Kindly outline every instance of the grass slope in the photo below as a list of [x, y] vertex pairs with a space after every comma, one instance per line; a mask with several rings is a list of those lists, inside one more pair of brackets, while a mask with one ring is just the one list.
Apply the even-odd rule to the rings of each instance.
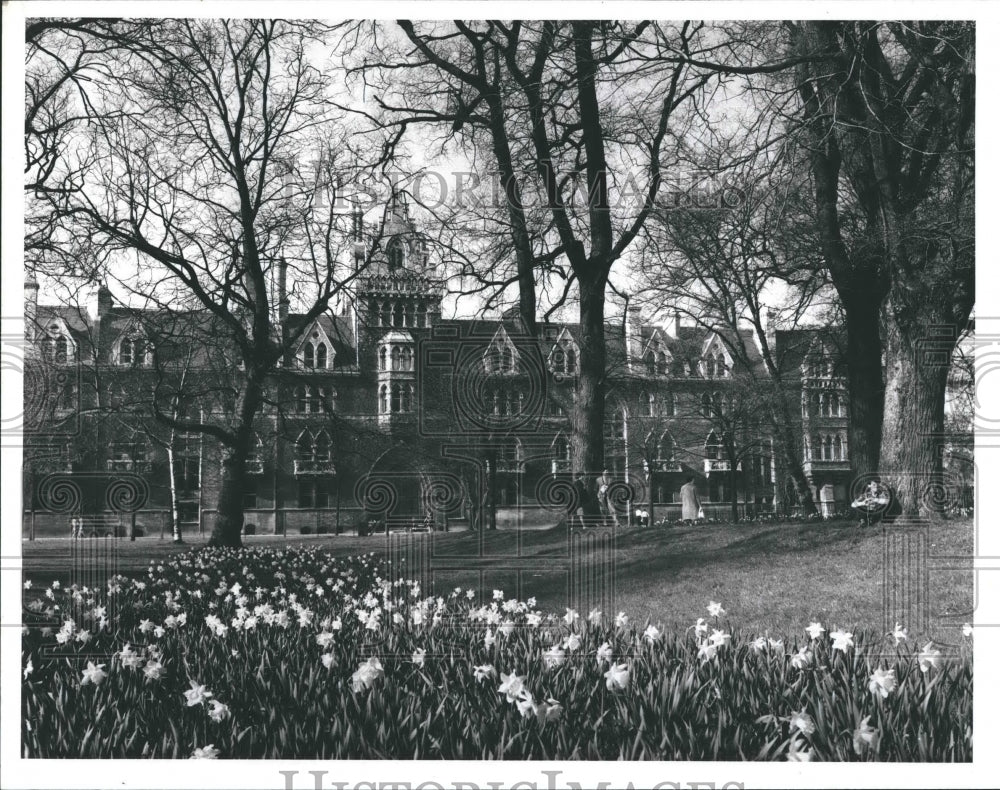
[[[852, 520], [817, 523], [730, 524], [623, 530], [617, 536], [613, 553], [616, 578], [616, 609], [625, 611], [635, 623], [648, 619], [682, 631], [704, 613], [707, 600], [721, 601], [742, 628], [779, 635], [799, 634], [810, 620], [820, 620], [828, 627], [881, 626], [883, 619], [883, 536], [881, 528], [858, 529]], [[443, 534], [433, 535], [434, 566], [447, 565], [455, 569], [435, 572], [435, 588], [439, 594], [457, 585], [488, 590], [500, 588], [524, 598], [535, 595], [541, 608], [560, 611], [569, 599], [566, 573], [568, 536], [564, 527], [546, 530]], [[969, 619], [973, 600], [973, 579], [970, 571], [930, 572], [931, 636], [945, 642], [957, 642], [957, 631], [943, 622]], [[71, 548], [67, 539], [24, 542], [24, 575], [37, 585], [67, 578]], [[316, 545], [337, 556], [387, 552], [386, 537], [327, 536], [247, 538], [247, 545]], [[146, 538], [118, 543], [118, 571], [131, 576], [144, 573], [150, 561], [165, 558], [204, 544], [200, 538], [181, 546]], [[930, 557], [971, 557], [974, 551], [971, 521], [947, 521], [930, 526]]]

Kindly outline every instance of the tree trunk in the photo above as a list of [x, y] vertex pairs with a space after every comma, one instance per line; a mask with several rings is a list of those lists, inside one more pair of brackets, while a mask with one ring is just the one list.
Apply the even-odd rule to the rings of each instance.
[[785, 472], [792, 481], [795, 491], [803, 510], [803, 515], [816, 515], [817, 510], [802, 463], [800, 446], [794, 435], [793, 425], [787, 405], [782, 395], [777, 396], [774, 411], [775, 421], [774, 428], [784, 466]]
[[225, 447], [222, 465], [221, 483], [217, 508], [217, 517], [209, 542], [211, 546], [240, 547], [244, 519], [243, 496], [246, 485], [246, 463], [249, 455], [253, 431], [253, 423], [261, 404], [263, 391], [260, 381], [254, 377], [249, 376], [236, 411], [236, 426], [232, 434], [233, 441]]
[[171, 512], [171, 524], [173, 543], [183, 543], [180, 522], [179, 504], [176, 477], [175, 460], [174, 451], [175, 431], [171, 429], [167, 447]]
[[[884, 421], [882, 428], [880, 469], [882, 482], [890, 487], [897, 505], [895, 511], [903, 515], [933, 517], [941, 515], [947, 494], [943, 487], [942, 459], [939, 449], [944, 428], [944, 406], [949, 366], [922, 359], [919, 339], [889, 318], [886, 324], [886, 340], [887, 360]], [[935, 345], [934, 354], [944, 353]], [[945, 359], [950, 360], [950, 351]]]
[[[583, 474], [590, 494], [592, 483], [604, 468], [604, 437], [603, 433], [605, 405], [604, 381], [606, 352], [604, 322], [605, 292], [605, 277], [589, 278], [579, 277], [580, 306], [580, 346], [579, 371], [573, 415], [573, 432], [572, 439], [574, 476]], [[585, 515], [594, 516], [600, 514], [596, 496], [586, 496], [581, 504]]]
[[846, 353], [849, 402], [848, 444], [852, 475], [857, 479], [878, 470], [882, 435], [882, 420], [885, 392], [882, 369], [882, 347], [880, 327], [880, 301], [875, 297], [856, 296], [844, 299], [847, 346]]
[[243, 508], [243, 495], [246, 479], [245, 467], [247, 458], [247, 451], [236, 448], [227, 448], [223, 457], [220, 493], [218, 499], [217, 518], [208, 545], [215, 546], [238, 547], [242, 544], [241, 537], [244, 517]]
[[650, 470], [649, 474], [648, 497], [648, 508], [647, 506], [648, 519], [647, 526], [652, 527], [655, 523], [655, 489], [656, 491], [654, 465], [655, 458], [651, 458], [646, 460]]
[[729, 475], [730, 481], [731, 519], [734, 524], [739, 521], [739, 516], [737, 498], [737, 485], [738, 481], [737, 466], [737, 462], [735, 456], [731, 461]]

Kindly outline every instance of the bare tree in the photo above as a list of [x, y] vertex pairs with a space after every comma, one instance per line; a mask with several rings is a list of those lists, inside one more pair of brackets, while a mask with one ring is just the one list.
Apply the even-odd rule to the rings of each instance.
[[[775, 326], [780, 320], [786, 328], [797, 327], [808, 310], [824, 300], [825, 280], [800, 221], [797, 191], [800, 185], [786, 166], [778, 168], [759, 159], [730, 174], [743, 186], [732, 206], [698, 210], [686, 209], [663, 213], [662, 222], [648, 227], [638, 267], [646, 290], [639, 302], [661, 312], [665, 303], [707, 331], [716, 332], [735, 362], [732, 376], [739, 376], [740, 410], [730, 409], [730, 416], [763, 421], [775, 438], [783, 469], [793, 483], [797, 497], [806, 515], [817, 512], [802, 462], [802, 433], [797, 419], [799, 394], [794, 370], [789, 369], [788, 356], [796, 348], [776, 345]], [[733, 442], [741, 432], [737, 425], [721, 426]], [[725, 417], [713, 403], [713, 416], [718, 419]], [[766, 304], [769, 295], [785, 304]]]
[[[911, 23], [815, 22], [788, 25], [796, 52], [809, 56], [795, 68], [815, 195], [815, 216], [827, 268], [843, 302], [847, 328], [852, 421], [860, 430], [852, 434], [852, 452], [862, 459], [858, 472], [878, 469], [896, 493], [905, 513], [929, 512], [923, 500], [924, 487], [942, 470], [938, 447], [943, 429], [945, 389], [951, 350], [967, 323], [974, 300], [973, 200], [974, 168], [974, 24], [948, 21]], [[920, 345], [929, 340], [944, 363], [929, 365]], [[885, 391], [881, 389], [883, 353], [885, 360]], [[927, 335], [933, 325], [942, 328], [934, 338]]]
[[580, 364], [573, 418], [573, 468], [576, 473], [595, 473], [603, 467], [604, 382], [606, 377], [605, 302], [609, 274], [645, 225], [664, 180], [663, 169], [673, 155], [676, 140], [697, 110], [696, 98], [708, 79], [689, 66], [689, 59], [699, 46], [702, 25], [686, 23], [673, 28], [649, 23], [459, 21], [451, 25], [420, 25], [399, 21], [408, 50], [363, 64], [365, 72], [386, 74], [382, 84], [398, 88], [391, 96], [377, 96], [383, 111], [377, 122], [400, 131], [419, 124], [443, 125], [447, 135], [461, 135], [460, 142], [491, 163], [499, 174], [506, 214], [499, 228], [511, 242], [522, 322], [529, 331], [536, 327], [536, 282], [544, 272], [561, 271], [564, 278], [560, 306], [574, 290], [580, 313]]
[[[232, 386], [225, 406], [176, 419], [158, 403], [156, 417], [175, 430], [200, 433], [219, 443], [223, 456], [217, 520], [211, 538], [214, 544], [239, 545], [243, 518], [242, 494], [254, 422], [267, 398], [269, 380], [310, 322], [328, 309], [331, 299], [345, 289], [365, 264], [345, 268], [342, 258], [349, 241], [338, 204], [338, 184], [352, 180], [358, 158], [338, 132], [335, 113], [327, 95], [328, 76], [316, 68], [311, 48], [324, 46], [326, 29], [318, 24], [271, 21], [162, 20], [146, 40], [115, 56], [99, 86], [90, 128], [62, 150], [56, 174], [68, 188], [41, 196], [74, 236], [59, 243], [67, 258], [83, 256], [92, 276], [113, 280], [140, 305], [200, 311], [209, 319], [202, 323], [235, 352]], [[303, 319], [290, 333], [276, 325], [279, 298], [275, 286], [277, 267], [284, 258], [299, 289], [289, 297], [302, 307]]]

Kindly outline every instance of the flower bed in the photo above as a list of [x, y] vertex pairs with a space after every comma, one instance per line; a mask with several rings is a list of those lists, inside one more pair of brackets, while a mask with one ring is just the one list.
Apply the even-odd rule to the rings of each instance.
[[900, 627], [893, 634], [825, 628], [819, 623], [782, 639], [733, 631], [722, 606], [715, 603], [683, 633], [663, 633], [655, 624], [632, 624], [625, 613], [544, 613], [497, 590], [483, 602], [474, 591], [456, 589], [441, 597], [427, 597], [397, 569], [381, 566], [372, 556], [337, 560], [316, 549], [205, 549], [153, 567], [141, 581], [117, 577], [105, 592], [57, 586], [35, 591], [25, 582], [29, 618], [23, 638], [23, 751], [28, 757], [427, 758], [872, 760], [961, 761], [971, 760], [972, 662], [969, 638], [952, 653], [915, 640]]

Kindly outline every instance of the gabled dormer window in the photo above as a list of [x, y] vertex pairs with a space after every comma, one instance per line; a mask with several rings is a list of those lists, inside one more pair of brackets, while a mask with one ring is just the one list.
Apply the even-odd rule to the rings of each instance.
[[334, 351], [325, 334], [315, 328], [301, 347], [298, 356], [300, 366], [307, 369], [324, 370], [332, 367], [334, 356]]
[[148, 367], [152, 362], [152, 347], [148, 340], [142, 335], [137, 333], [129, 333], [122, 336], [117, 343], [114, 353], [117, 364], [123, 367]]
[[579, 349], [571, 334], [564, 328], [557, 336], [554, 344], [549, 354], [549, 365], [553, 374], [575, 376], [578, 372]]
[[514, 345], [502, 326], [494, 336], [484, 355], [484, 365], [488, 373], [499, 374], [512, 374], [518, 371], [518, 355]]
[[55, 364], [65, 364], [72, 363], [75, 359], [75, 345], [60, 322], [54, 321], [45, 327], [45, 332], [41, 342], [43, 356], [48, 361]]

